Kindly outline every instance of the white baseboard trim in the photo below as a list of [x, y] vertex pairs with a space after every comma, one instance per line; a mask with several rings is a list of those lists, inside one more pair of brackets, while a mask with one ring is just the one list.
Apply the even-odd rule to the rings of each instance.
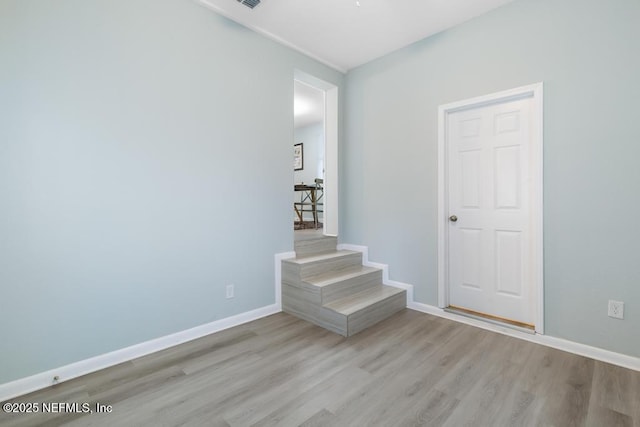
[[[56, 375], [61, 383], [66, 381], [187, 342], [220, 331], [281, 312], [281, 260], [295, 257], [295, 251], [275, 254], [275, 304], [250, 311], [138, 344], [7, 383], [0, 385], [0, 402], [53, 385], [53, 379]], [[368, 248], [364, 246], [345, 244], [339, 244], [338, 249], [362, 252], [364, 265], [383, 269], [383, 284], [405, 289], [407, 293], [407, 308], [521, 339], [630, 369], [640, 371], [640, 358], [626, 355], [558, 338], [539, 334], [533, 335], [497, 325], [484, 322], [447, 312], [440, 308], [414, 301], [413, 285], [400, 282], [389, 279], [388, 265], [368, 261]]]
[[413, 285], [395, 281], [389, 279], [388, 265], [368, 261], [368, 247], [364, 246], [347, 244], [340, 244], [337, 249], [357, 251], [363, 253], [363, 265], [375, 267], [383, 269], [383, 284], [398, 287], [407, 290], [407, 308], [429, 314], [441, 317], [480, 328], [554, 348], [633, 370], [640, 371], [640, 358], [634, 357], [571, 341], [546, 335], [525, 333], [506, 327], [447, 312], [440, 308], [414, 301]]
[[640, 372], [640, 358], [634, 357], [571, 341], [546, 335], [533, 334], [517, 331], [517, 330], [451, 313], [447, 312], [440, 308], [422, 303], [412, 302], [408, 305], [408, 308], [425, 313], [441, 317], [487, 330], [506, 335], [560, 350], [630, 369]]
[[281, 291], [281, 260], [296, 257], [295, 252], [285, 252], [274, 255], [275, 287], [275, 304], [233, 316], [145, 342], [87, 359], [0, 385], [0, 402], [9, 399], [51, 386], [56, 375], [59, 379], [58, 383], [66, 381], [140, 357], [214, 333], [277, 313], [282, 312]]
[[[77, 362], [41, 373], [0, 385], [0, 402], [9, 399], [54, 385], [53, 377], [58, 375], [59, 383], [153, 353], [217, 332], [271, 315], [282, 311], [278, 304], [274, 304], [222, 319], [216, 321], [128, 347]], [[275, 294], [278, 300], [279, 294]]]
[[389, 268], [387, 264], [378, 263], [370, 261], [368, 255], [368, 247], [359, 245], [345, 244], [338, 244], [337, 249], [340, 250], [348, 250], [362, 253], [363, 265], [381, 269], [383, 273], [383, 284], [386, 285], [403, 289], [407, 291], [407, 308], [414, 299], [413, 285], [389, 279]]

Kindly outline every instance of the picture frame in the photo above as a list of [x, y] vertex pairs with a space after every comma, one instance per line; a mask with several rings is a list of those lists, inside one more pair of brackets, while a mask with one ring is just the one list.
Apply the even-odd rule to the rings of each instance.
[[304, 164], [303, 143], [297, 143], [299, 144], [294, 144], [294, 154], [293, 159], [294, 171], [303, 170], [304, 166]]

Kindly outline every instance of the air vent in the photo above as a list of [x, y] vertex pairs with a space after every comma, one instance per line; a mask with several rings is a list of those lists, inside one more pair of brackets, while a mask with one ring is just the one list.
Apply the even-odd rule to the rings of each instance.
[[260, 2], [262, 0], [237, 0], [237, 1], [246, 6], [252, 9], [257, 6]]

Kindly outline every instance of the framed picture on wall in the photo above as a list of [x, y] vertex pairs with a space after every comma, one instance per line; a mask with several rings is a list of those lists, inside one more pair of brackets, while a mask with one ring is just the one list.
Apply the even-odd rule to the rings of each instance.
[[294, 166], [294, 171], [303, 170], [303, 143], [297, 143], [299, 144], [294, 144], [294, 156], [293, 160]]

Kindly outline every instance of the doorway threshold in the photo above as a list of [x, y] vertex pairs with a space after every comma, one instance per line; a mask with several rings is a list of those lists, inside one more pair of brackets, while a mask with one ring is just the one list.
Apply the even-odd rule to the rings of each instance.
[[450, 306], [443, 309], [446, 312], [463, 316], [469, 318], [505, 327], [529, 334], [535, 335], [535, 329], [534, 325], [524, 323], [498, 317], [454, 306]]

